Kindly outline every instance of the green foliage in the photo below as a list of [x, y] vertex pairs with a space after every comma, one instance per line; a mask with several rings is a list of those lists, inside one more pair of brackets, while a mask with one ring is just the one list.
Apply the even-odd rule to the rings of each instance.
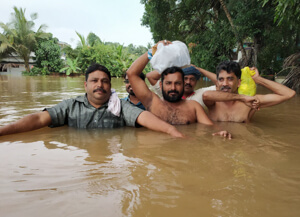
[[11, 52], [17, 53], [24, 60], [26, 71], [30, 72], [29, 65], [30, 53], [34, 50], [37, 44], [37, 38], [45, 38], [49, 37], [49, 34], [43, 32], [43, 29], [47, 26], [41, 25], [35, 33], [33, 29], [34, 27], [34, 21], [37, 17], [37, 14], [35, 13], [31, 15], [31, 20], [27, 20], [25, 16], [25, 9], [14, 7], [14, 13], [12, 13], [12, 19], [10, 23], [5, 24], [1, 22], [0, 26], [4, 31], [0, 36], [1, 45], [0, 48], [0, 53], [3, 53], [10, 49]]
[[[73, 50], [70, 46], [63, 49], [67, 56], [69, 61], [72, 60], [76, 62], [76, 66], [81, 69], [82, 74], [92, 63], [98, 63], [108, 68], [112, 75], [119, 77], [123, 75], [133, 62], [137, 58], [144, 53], [147, 52], [147, 48], [140, 46], [136, 47], [132, 44], [127, 47], [119, 44], [110, 42], [102, 43], [99, 37], [93, 33], [90, 33], [86, 40], [84, 36], [79, 33], [77, 33], [80, 40], [77, 47]], [[67, 71], [66, 67], [60, 71]], [[150, 71], [149, 65], [147, 70]], [[66, 63], [70, 66], [68, 62]]]
[[187, 42], [190, 36], [200, 33], [207, 28], [206, 26], [208, 19], [212, 19], [214, 15], [211, 10], [216, 6], [215, 0], [203, 0], [199, 1], [191, 0], [180, 1], [176, 0], [166, 0], [162, 1], [158, 0], [142, 0], [141, 3], [145, 5], [145, 12], [142, 19], [142, 24], [149, 28], [153, 35], [153, 38], [156, 42], [165, 39], [172, 40], [179, 40]]
[[88, 46], [88, 43], [84, 36], [79, 33], [76, 31], [76, 33], [80, 40], [77, 45], [77, 47], [84, 47]]
[[[298, 21], [300, 4], [295, 4], [300, 0], [276, 0], [277, 5], [267, 0], [260, 0], [256, 1], [248, 0], [241, 0], [237, 1], [229, 0], [225, 1], [227, 9], [232, 19], [235, 28], [229, 25], [229, 21], [223, 8], [218, 0], [201, 0], [197, 1], [191, 0], [180, 1], [176, 0], [142, 0], [141, 3], [145, 5], [145, 11], [142, 21], [142, 25], [149, 27], [153, 35], [154, 40], [157, 41], [164, 39], [172, 40], [180, 40], [188, 44], [191, 52], [192, 63], [213, 71], [219, 62], [226, 59], [233, 59], [233, 50], [237, 47], [237, 43], [240, 39], [244, 42], [252, 42], [252, 47], [247, 56], [252, 58], [253, 63], [261, 69], [265, 69], [266, 73], [273, 73], [280, 70], [284, 58], [295, 52], [299, 43], [299, 32], [300, 26]], [[285, 13], [288, 18], [282, 21], [280, 27], [274, 23], [275, 11], [278, 11], [279, 2], [284, 3], [285, 7], [281, 4], [281, 8], [285, 8]], [[287, 10], [292, 4], [296, 9], [290, 10], [292, 14], [287, 15]], [[293, 2], [290, 6], [288, 2]]]
[[72, 59], [76, 59], [79, 54], [80, 48], [72, 49], [72, 47], [70, 46], [66, 46], [62, 48], [62, 52], [68, 57]]
[[23, 75], [33, 76], [40, 75], [49, 75], [49, 70], [48, 72], [47, 68], [42, 68], [35, 67], [31, 68], [31, 69], [28, 73], [27, 71], [23, 72]]
[[297, 35], [299, 35], [299, 27], [297, 31], [297, 24], [296, 26], [285, 20], [279, 26], [274, 23], [274, 15], [275, 9], [273, 4], [266, 4], [263, 6], [262, 2], [240, 1], [232, 5], [232, 10], [237, 12], [236, 23], [239, 27], [239, 31], [243, 38], [250, 38], [257, 48], [258, 54], [257, 56], [258, 60], [257, 66], [263, 70], [260, 71], [270, 75], [281, 70], [281, 67], [283, 63], [283, 59], [293, 53], [297, 50]]
[[60, 68], [60, 72], [62, 72], [66, 74], [67, 75], [69, 75], [73, 73], [76, 74], [76, 73], [80, 73], [80, 69], [81, 70], [78, 66], [78, 58], [77, 58], [74, 60], [67, 58], [66, 62], [67, 66], [61, 69]]
[[102, 43], [99, 37], [95, 34], [91, 32], [90, 32], [88, 36], [87, 37], [87, 41], [89, 46], [94, 46], [98, 44]]
[[[133, 44], [129, 44], [127, 47], [128, 53], [138, 56], [140, 56], [146, 52], [147, 52], [148, 49], [146, 47], [142, 46], [135, 47]], [[148, 47], [150, 48], [153, 46]]]
[[49, 74], [52, 72], [59, 72], [59, 71], [63, 66], [63, 62], [61, 58], [61, 52], [59, 44], [58, 46], [58, 41], [56, 38], [52, 38], [52, 36], [47, 39], [39, 39], [38, 42], [36, 49], [34, 50], [35, 54], [36, 65], [34, 68], [35, 71], [40, 70], [41, 74]]
[[236, 41], [233, 33], [230, 29], [230, 23], [220, 20], [210, 27], [209, 30], [205, 31], [198, 35], [195, 35], [194, 38], [195, 41], [201, 40], [201, 43], [198, 43], [196, 47], [192, 49], [191, 58], [192, 63], [199, 65], [204, 68], [210, 71], [215, 71], [215, 67], [222, 61], [232, 58], [232, 48], [236, 45]]
[[271, 3], [272, 4], [275, 6], [275, 14], [274, 21], [277, 22], [278, 22], [279, 26], [284, 20], [295, 23], [296, 24], [300, 22], [300, 0], [277, 0], [273, 1], [267, 0], [262, 0], [264, 6]]

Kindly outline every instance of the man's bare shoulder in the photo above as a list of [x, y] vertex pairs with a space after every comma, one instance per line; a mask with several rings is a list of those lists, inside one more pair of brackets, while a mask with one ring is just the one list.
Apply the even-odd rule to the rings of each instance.
[[192, 106], [192, 107], [196, 107], [201, 106], [200, 103], [194, 100], [184, 100], [185, 105]]
[[184, 112], [195, 112], [201, 110], [203, 110], [203, 108], [200, 103], [194, 100], [182, 100], [182, 102], [180, 106], [181, 109], [184, 110], [186, 111]]

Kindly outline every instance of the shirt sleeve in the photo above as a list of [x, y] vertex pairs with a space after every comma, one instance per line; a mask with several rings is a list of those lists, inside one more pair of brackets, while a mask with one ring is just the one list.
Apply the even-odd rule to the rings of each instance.
[[51, 119], [52, 122], [50, 126], [49, 124], [49, 127], [55, 127], [62, 126], [68, 124], [68, 118], [69, 106], [67, 106], [71, 103], [68, 101], [72, 101], [74, 99], [67, 99], [69, 100], [65, 100], [50, 108], [46, 108], [43, 110], [47, 110], [49, 112]]
[[129, 126], [135, 127], [136, 125], [136, 121], [141, 112], [145, 111], [133, 105], [126, 101], [122, 100], [121, 99], [122, 111], [122, 112], [126, 125]]
[[159, 96], [159, 98], [163, 98], [162, 91], [160, 87], [160, 80], [158, 80], [155, 85], [151, 86], [150, 87], [150, 88], [155, 94]]
[[202, 96], [205, 91], [212, 90], [216, 90], [216, 86], [214, 85], [212, 86], [201, 88], [197, 90], [196, 91], [196, 92], [190, 99], [194, 100], [201, 104], [201, 106], [205, 109], [206, 109], [206, 105], [204, 104]]

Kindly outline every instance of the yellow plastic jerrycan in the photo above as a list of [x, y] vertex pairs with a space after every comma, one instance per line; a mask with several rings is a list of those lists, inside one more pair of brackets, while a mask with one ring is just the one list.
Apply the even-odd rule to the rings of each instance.
[[250, 96], [254, 96], [256, 93], [256, 84], [252, 78], [251, 76], [252, 76], [256, 73], [254, 70], [250, 70], [250, 68], [248, 67], [243, 67], [245, 68], [241, 69], [242, 73], [241, 74], [241, 83], [238, 89], [238, 93], [241, 94]]

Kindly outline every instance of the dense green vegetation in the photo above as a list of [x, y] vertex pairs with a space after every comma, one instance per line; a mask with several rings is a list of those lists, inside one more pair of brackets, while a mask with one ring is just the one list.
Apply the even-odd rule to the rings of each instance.
[[[44, 75], [48, 75], [54, 73], [64, 73], [68, 75], [84, 73], [90, 64], [95, 63], [99, 63], [106, 66], [111, 72], [113, 76], [121, 76], [130, 66], [135, 59], [147, 51], [147, 47], [139, 46], [137, 47], [132, 44], [126, 47], [118, 43], [113, 43], [109, 42], [103, 43], [97, 35], [91, 32], [86, 38], [78, 32], [77, 33], [79, 41], [77, 46], [74, 50], [71, 46], [60, 47], [58, 39], [52, 37], [52, 34], [44, 31], [46, 27], [45, 25], [40, 26], [36, 32], [33, 30], [34, 26], [34, 21], [37, 17], [37, 14], [31, 14], [31, 20], [28, 20], [25, 15], [25, 9], [14, 7], [14, 12], [11, 20], [8, 24], [0, 23], [0, 27], [3, 29], [3, 33], [0, 33], [0, 58], [17, 55], [21, 57], [24, 61], [26, 69], [26, 74], [31, 75], [35, 75], [39, 74]], [[31, 53], [34, 53], [36, 62], [34, 67], [30, 70], [29, 63]], [[64, 62], [62, 59], [62, 53], [66, 54]], [[149, 67], [146, 71], [150, 71]]]
[[[145, 6], [145, 12], [142, 20], [142, 24], [150, 28], [155, 41], [164, 39], [173, 40], [180, 40], [188, 44], [191, 50], [192, 62], [214, 72], [216, 66], [220, 61], [234, 58], [234, 47], [243, 52], [242, 65], [255, 65], [260, 68], [263, 73], [270, 74], [280, 71], [284, 59], [295, 52], [299, 52], [299, 35], [300, 31], [299, 18], [299, 0], [278, 0], [274, 1], [262, 0], [241, 0], [237, 1], [229, 0], [225, 1], [221, 0], [184, 0], [180, 1], [176, 0], [140, 0]], [[242, 46], [246, 42], [250, 42], [250, 48], [246, 53]]]
[[35, 67], [31, 69], [30, 75], [31, 74], [37, 74], [48, 75], [52, 72], [58, 72], [63, 66], [63, 62], [61, 58], [61, 50], [59, 45], [58, 44], [58, 39], [52, 37], [51, 33], [48, 38], [42, 39], [38, 39], [37, 42], [35, 49], [33, 51], [35, 54]]
[[14, 7], [14, 11], [11, 22], [5, 24], [0, 21], [0, 26], [3, 30], [3, 33], [0, 34], [0, 43], [1, 41], [0, 49], [0, 53], [6, 53], [10, 55], [14, 53], [19, 55], [24, 61], [26, 70], [28, 72], [30, 71], [29, 64], [30, 55], [34, 50], [37, 44], [37, 40], [40, 39], [49, 37], [49, 35], [43, 31], [46, 27], [45, 25], [41, 25], [35, 33], [33, 29], [35, 25], [33, 20], [37, 19], [37, 13], [31, 14], [31, 20], [27, 20], [25, 16], [25, 9]]
[[[188, 44], [191, 53], [192, 63], [212, 71], [220, 61], [237, 58], [235, 50], [241, 51], [243, 55], [241, 61], [241, 65], [256, 65], [263, 74], [273, 74], [281, 70], [284, 59], [293, 54], [299, 52], [300, 44], [299, 34], [300, 30], [300, 0], [277, 0], [273, 1], [267, 0], [241, 0], [237, 1], [229, 0], [140, 0], [145, 7], [145, 12], [142, 19], [142, 25], [149, 27], [156, 42], [163, 39], [174, 40], [180, 40]], [[27, 73], [47, 75], [53, 73], [79, 74], [84, 72], [89, 65], [96, 62], [106, 66], [111, 71], [113, 76], [121, 76], [138, 56], [147, 51], [146, 47], [141, 46], [137, 47], [133, 45], [125, 46], [118, 43], [104, 42], [95, 34], [91, 32], [86, 37], [77, 32], [78, 38], [78, 44], [76, 48], [68, 46], [59, 46], [59, 41], [50, 34], [45, 32], [46, 25], [41, 25], [37, 31], [33, 30], [37, 14], [32, 14], [29, 21], [25, 15], [25, 9], [14, 7], [11, 22], [5, 24], [1, 22], [0, 27], [4, 30], [0, 35], [0, 58], [17, 54], [24, 59]], [[36, 66], [30, 71], [28, 62], [31, 52], [35, 52]], [[246, 43], [250, 45], [247, 50], [243, 47]], [[64, 60], [60, 59], [63, 52], [65, 54]], [[150, 71], [150, 66], [147, 66], [146, 71]]]
[[[77, 33], [80, 39], [80, 41], [75, 49], [73, 49], [69, 46], [63, 49], [69, 59], [77, 59], [76, 66], [80, 68], [82, 72], [87, 69], [90, 64], [95, 63], [99, 63], [107, 67], [111, 72], [113, 76], [121, 77], [123, 74], [130, 66], [135, 59], [147, 51], [147, 48], [142, 46], [136, 47], [131, 44], [126, 47], [117, 43], [111, 43], [109, 42], [105, 43], [101, 42], [100, 38], [93, 33], [90, 33], [87, 38]], [[97, 40], [91, 40], [95, 38]], [[148, 71], [151, 69], [147, 69]]]

